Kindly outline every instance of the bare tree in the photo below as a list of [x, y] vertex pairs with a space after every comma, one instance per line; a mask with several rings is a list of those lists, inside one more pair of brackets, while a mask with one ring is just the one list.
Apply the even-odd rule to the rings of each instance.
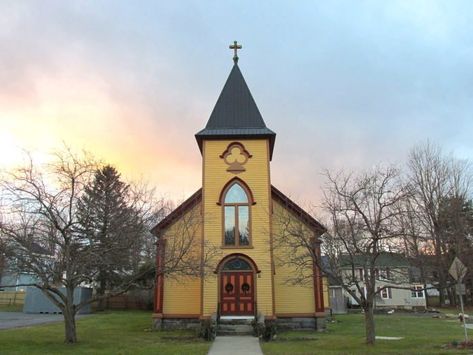
[[[413, 148], [410, 153], [408, 161], [408, 183], [410, 195], [411, 226], [417, 225], [415, 233], [407, 233], [414, 247], [422, 249], [425, 264], [421, 267], [435, 270], [436, 282], [439, 292], [441, 305], [445, 304], [445, 295], [444, 290], [448, 288], [448, 268], [452, 258], [448, 254], [449, 246], [448, 235], [445, 222], [442, 218], [442, 204], [451, 199], [466, 201], [471, 193], [471, 185], [472, 179], [470, 162], [456, 159], [443, 153], [440, 147], [427, 142]], [[431, 254], [432, 258], [424, 257]], [[454, 301], [453, 296], [450, 301]]]
[[[1, 232], [15, 252], [14, 256], [16, 268], [35, 274], [39, 281], [35, 284], [63, 313], [65, 321], [65, 341], [69, 343], [76, 342], [75, 314], [84, 304], [75, 305], [73, 298], [74, 289], [84, 282], [89, 282], [93, 276], [89, 268], [97, 254], [76, 231], [78, 223], [76, 216], [77, 205], [82, 192], [97, 164], [87, 157], [78, 157], [69, 150], [56, 155], [56, 162], [48, 166], [48, 170], [40, 171], [36, 169], [31, 158], [28, 166], [9, 173], [1, 182], [2, 191], [6, 203], [3, 207], [4, 220], [1, 226]], [[42, 253], [37, 253], [38, 246], [53, 256], [53, 261]]]
[[[67, 149], [55, 155], [55, 161], [41, 168], [37, 168], [31, 159], [26, 167], [5, 173], [0, 182], [1, 192], [3, 198], [1, 211], [3, 218], [0, 228], [2, 238], [14, 254], [8, 255], [10, 264], [21, 270], [37, 275], [37, 283], [23, 286], [34, 286], [41, 290], [49, 300], [59, 308], [65, 319], [65, 340], [68, 344], [77, 342], [75, 316], [80, 309], [93, 302], [123, 293], [140, 284], [146, 275], [155, 274], [155, 263], [146, 263], [137, 268], [123, 270], [120, 280], [105, 295], [96, 295], [83, 303], [74, 299], [74, 290], [83, 285], [91, 285], [96, 279], [98, 272], [111, 261], [107, 256], [113, 255], [119, 251], [123, 256], [123, 248], [111, 243], [91, 243], [91, 232], [84, 231], [82, 222], [89, 217], [84, 211], [78, 214], [86, 188], [90, 184], [99, 165], [87, 154], [77, 155]], [[138, 208], [139, 204], [150, 205], [143, 200], [144, 196], [135, 197], [138, 201], [133, 201], [133, 207]], [[118, 221], [114, 228], [120, 228]], [[172, 266], [179, 268], [178, 262]]]
[[[323, 240], [325, 253], [331, 257], [324, 262], [314, 246], [314, 236], [303, 222], [283, 210], [274, 218], [276, 225], [274, 239], [274, 246], [286, 248], [285, 259], [277, 261], [294, 268], [295, 272], [289, 281], [295, 283], [300, 283], [312, 276], [308, 271], [311, 264], [316, 263], [324, 274], [337, 281], [365, 312], [366, 344], [375, 344], [375, 327], [373, 311], [375, 296], [386, 287], [376, 288], [377, 260], [382, 253], [396, 250], [401, 247], [400, 242], [401, 233], [396, 222], [396, 216], [403, 212], [397, 207], [406, 196], [406, 191], [399, 182], [399, 169], [378, 167], [373, 170], [359, 175], [326, 172], [327, 182], [324, 191], [324, 209], [329, 216], [331, 231], [325, 235]], [[363, 268], [363, 277], [359, 278], [359, 267]]]

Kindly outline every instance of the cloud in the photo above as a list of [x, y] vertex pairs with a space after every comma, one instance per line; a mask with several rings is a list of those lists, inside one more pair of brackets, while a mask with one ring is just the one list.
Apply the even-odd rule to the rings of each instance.
[[278, 133], [272, 169], [273, 183], [297, 199], [320, 202], [321, 170], [326, 169], [360, 169], [381, 162], [402, 162], [411, 145], [428, 138], [465, 157], [472, 157], [473, 69], [472, 23], [473, 7], [470, 2], [413, 1], [361, 2], [344, 1], [317, 3], [311, 1], [289, 2], [139, 2], [104, 1], [91, 3], [58, 1], [34, 2], [11, 1], [0, 4], [0, 121], [9, 146], [30, 145], [37, 149], [49, 149], [65, 140], [90, 150], [114, 163], [128, 175], [149, 178], [162, 192], [182, 197], [200, 186], [200, 156], [193, 134], [204, 126], [232, 65], [228, 44], [236, 39], [243, 43], [240, 66], [268, 126]]

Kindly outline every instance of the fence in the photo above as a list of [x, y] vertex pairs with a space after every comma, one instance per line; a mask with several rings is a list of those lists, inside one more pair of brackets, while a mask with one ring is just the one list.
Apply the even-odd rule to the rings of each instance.
[[[125, 294], [106, 299], [103, 303], [103, 308], [108, 309], [113, 309], [117, 310], [122, 309], [130, 309], [153, 310], [153, 291], [144, 291], [131, 291]], [[98, 303], [93, 304], [93, 308], [98, 309]]]
[[[107, 299], [104, 303], [104, 307], [107, 309], [133, 309], [152, 310], [153, 306], [153, 291], [136, 291]], [[0, 291], [0, 305], [5, 305], [9, 306], [18, 305], [16, 306], [24, 305], [26, 292], [22, 291]], [[96, 308], [98, 304], [93, 304], [94, 308]]]
[[0, 305], [23, 305], [24, 303], [26, 292], [22, 291], [3, 291], [1, 292], [0, 293]]

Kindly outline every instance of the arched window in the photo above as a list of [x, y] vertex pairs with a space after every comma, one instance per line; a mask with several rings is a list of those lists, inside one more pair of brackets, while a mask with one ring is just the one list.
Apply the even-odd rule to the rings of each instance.
[[237, 247], [241, 246], [245, 247], [250, 245], [250, 203], [248, 194], [245, 188], [236, 181], [227, 188], [223, 197], [224, 236], [224, 246], [233, 246]]
[[237, 257], [226, 262], [221, 270], [226, 271], [251, 271], [253, 270], [251, 266], [248, 261], [245, 260]]

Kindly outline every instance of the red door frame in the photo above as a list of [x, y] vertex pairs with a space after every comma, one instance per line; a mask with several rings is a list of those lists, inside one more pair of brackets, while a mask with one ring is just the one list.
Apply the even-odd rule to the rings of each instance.
[[220, 315], [255, 315], [255, 284], [254, 271], [221, 271], [219, 279], [220, 283], [219, 293]]

